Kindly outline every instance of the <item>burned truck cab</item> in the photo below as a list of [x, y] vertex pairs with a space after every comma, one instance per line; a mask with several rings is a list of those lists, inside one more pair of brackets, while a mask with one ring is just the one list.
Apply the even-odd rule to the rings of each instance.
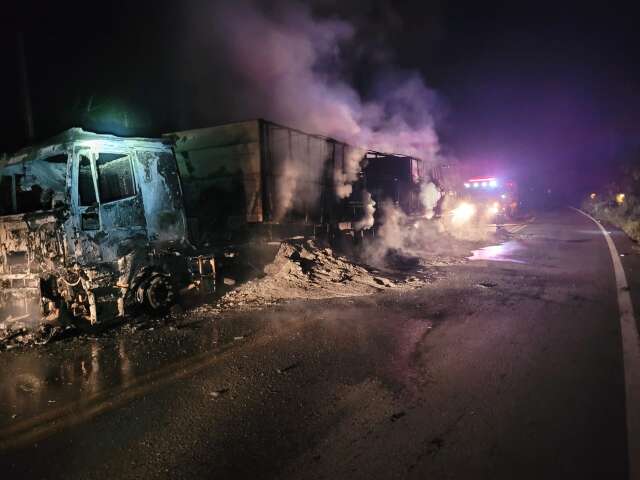
[[32, 326], [46, 319], [58, 321], [62, 315], [94, 325], [122, 317], [133, 307], [143, 305], [152, 309], [164, 308], [173, 301], [178, 285], [187, 281], [189, 246], [179, 178], [174, 155], [168, 141], [142, 138], [124, 138], [88, 132], [73, 128], [41, 145], [26, 148], [9, 158], [0, 173], [0, 323]]

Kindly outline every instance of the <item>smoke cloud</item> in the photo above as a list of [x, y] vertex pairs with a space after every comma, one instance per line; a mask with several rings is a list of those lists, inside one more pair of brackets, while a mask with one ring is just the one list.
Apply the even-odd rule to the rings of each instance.
[[344, 162], [344, 167], [340, 170], [336, 169], [334, 173], [334, 183], [336, 195], [341, 199], [348, 198], [352, 192], [352, 185], [358, 178], [361, 168], [361, 164], [366, 153], [366, 149], [355, 147], [350, 149], [345, 153]]
[[[219, 75], [228, 78], [233, 92], [233, 110], [248, 118], [262, 117], [309, 132], [333, 137], [356, 147], [346, 155], [343, 170], [334, 175], [337, 196], [344, 199], [352, 193], [351, 186], [357, 179], [365, 149], [416, 156], [435, 165], [440, 150], [432, 112], [436, 96], [417, 73], [396, 71], [390, 67], [370, 79], [367, 92], [358, 92], [352, 84], [347, 73], [345, 54], [355, 49], [356, 26], [342, 19], [316, 17], [309, 7], [293, 1], [270, 2], [268, 6], [249, 0], [214, 2], [209, 18], [209, 28], [203, 32], [215, 51], [212, 61], [219, 62]], [[293, 191], [283, 195], [295, 202], [297, 195]]]
[[358, 231], [363, 230], [367, 230], [373, 227], [374, 223], [374, 218], [376, 202], [372, 198], [371, 194], [367, 191], [363, 191], [363, 196], [362, 201], [364, 208], [364, 215], [362, 219], [355, 223], [354, 228]]
[[442, 193], [433, 182], [429, 182], [422, 185], [420, 192], [420, 198], [421, 202], [424, 207], [425, 211], [425, 215], [427, 219], [432, 219], [435, 214], [435, 210], [442, 195]]
[[384, 202], [380, 209], [381, 223], [376, 235], [370, 242], [362, 254], [363, 259], [372, 265], [383, 267], [393, 266], [399, 258], [411, 258], [426, 262], [430, 259], [444, 259], [451, 257], [469, 255], [471, 250], [474, 246], [474, 242], [486, 241], [495, 239], [495, 233], [488, 228], [486, 222], [468, 222], [461, 224], [455, 224], [448, 215], [433, 220], [419, 219], [407, 216], [401, 209], [389, 202]]
[[413, 155], [428, 160], [436, 158], [439, 148], [431, 111], [436, 97], [417, 73], [386, 72], [371, 79], [371, 98], [366, 98], [353, 88], [344, 72], [344, 51], [354, 48], [355, 26], [343, 20], [316, 18], [308, 7], [292, 1], [277, 2], [268, 9], [248, 0], [216, 2], [213, 14], [214, 29], [219, 48], [224, 49], [227, 62], [221, 67], [230, 69], [245, 84], [245, 111], [252, 110], [255, 116], [269, 118], [307, 131], [337, 138], [352, 145], [386, 152]]

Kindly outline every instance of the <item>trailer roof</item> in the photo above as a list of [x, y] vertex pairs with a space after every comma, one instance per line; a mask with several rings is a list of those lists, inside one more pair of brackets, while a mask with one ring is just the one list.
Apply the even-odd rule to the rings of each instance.
[[[163, 134], [163, 137], [171, 138], [176, 142], [179, 138], [183, 141], [189, 139], [189, 137], [195, 137], [208, 134], [217, 129], [228, 128], [234, 129], [235, 128], [242, 129], [256, 123], [264, 123], [274, 127], [285, 129], [305, 135], [346, 145], [350, 145], [348, 143], [335, 138], [319, 134], [305, 132], [305, 131], [287, 126], [271, 121], [260, 118], [254, 119], [227, 123], [194, 129], [172, 132]], [[377, 151], [363, 147], [357, 147], [352, 145], [352, 147], [361, 149], [367, 152], [367, 155], [405, 158], [412, 158], [421, 159], [412, 156], [398, 153], [382, 152]]]

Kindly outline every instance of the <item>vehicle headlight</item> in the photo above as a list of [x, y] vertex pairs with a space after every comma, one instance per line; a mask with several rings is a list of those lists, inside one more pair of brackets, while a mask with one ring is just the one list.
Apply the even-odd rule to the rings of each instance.
[[455, 223], [462, 223], [466, 222], [474, 216], [476, 212], [476, 208], [475, 205], [466, 202], [462, 202], [457, 208], [453, 209], [452, 214], [452, 221]]
[[488, 212], [490, 215], [494, 215], [498, 214], [500, 210], [500, 206], [498, 202], [495, 202], [495, 203], [488, 207]]

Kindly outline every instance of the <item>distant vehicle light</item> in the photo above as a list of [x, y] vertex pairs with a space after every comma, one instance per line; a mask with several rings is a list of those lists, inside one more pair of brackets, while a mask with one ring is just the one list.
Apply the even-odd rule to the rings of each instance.
[[597, 195], [596, 193], [591, 193], [590, 196], [591, 199], [595, 199]]
[[456, 208], [452, 212], [452, 221], [457, 224], [464, 223], [468, 221], [475, 215], [476, 211], [475, 205], [469, 203], [463, 202]]
[[625, 194], [623, 193], [618, 193], [615, 198], [616, 202], [618, 205], [622, 205], [624, 202], [625, 198]]
[[507, 195], [503, 193], [502, 195], [501, 193], [501, 198], [504, 199], [508, 198], [507, 197]]
[[466, 188], [470, 188], [471, 185], [468, 183], [464, 183], [464, 187]]
[[499, 205], [495, 204], [488, 208], [488, 211], [489, 215], [496, 215], [499, 211]]
[[493, 188], [497, 187], [498, 184], [496, 180], [492, 180], [489, 182], [489, 186]]

